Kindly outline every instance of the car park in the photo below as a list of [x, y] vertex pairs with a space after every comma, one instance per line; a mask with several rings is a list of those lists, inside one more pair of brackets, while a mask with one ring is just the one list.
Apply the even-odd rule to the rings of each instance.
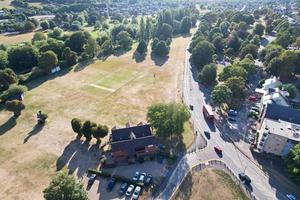
[[145, 181], [145, 185], [148, 186], [151, 184], [153, 178], [151, 174], [147, 174]]
[[144, 181], [146, 177], [146, 173], [141, 173], [139, 177], [138, 182], [143, 183], [144, 183]]
[[127, 189], [128, 185], [129, 184], [125, 182], [120, 185], [119, 193], [120, 195], [124, 195]]
[[110, 191], [108, 192], [112, 191], [112, 190], [116, 183], [116, 179], [115, 178], [111, 178], [108, 183], [107, 187], [107, 191]]
[[140, 172], [135, 172], [135, 174], [132, 179], [133, 181], [137, 182], [139, 180]]
[[251, 182], [251, 180], [249, 176], [248, 176], [244, 173], [239, 173], [238, 175], [240, 180], [246, 184], [249, 185]]
[[237, 116], [238, 114], [238, 112], [232, 109], [231, 108], [228, 112], [228, 115], [231, 116]]
[[132, 194], [134, 190], [134, 185], [130, 185], [127, 189], [125, 195], [126, 197], [130, 197]]
[[91, 174], [90, 178], [89, 176], [88, 185], [91, 186], [93, 184], [97, 176], [96, 174]]
[[132, 197], [133, 200], [137, 200], [139, 197], [141, 191], [141, 187], [139, 186], [137, 186], [134, 191]]

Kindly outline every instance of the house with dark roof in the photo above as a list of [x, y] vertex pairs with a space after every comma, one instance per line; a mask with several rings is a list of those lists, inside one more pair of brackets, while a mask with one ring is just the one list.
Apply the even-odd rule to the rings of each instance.
[[136, 126], [131, 126], [127, 123], [125, 128], [119, 128], [115, 127], [110, 131], [112, 132], [110, 140], [111, 140], [110, 145], [111, 145], [112, 157], [115, 162], [133, 162], [137, 159], [142, 158], [153, 156], [157, 151], [157, 142], [154, 135], [152, 133], [151, 128], [149, 124], [143, 124], [141, 123]]

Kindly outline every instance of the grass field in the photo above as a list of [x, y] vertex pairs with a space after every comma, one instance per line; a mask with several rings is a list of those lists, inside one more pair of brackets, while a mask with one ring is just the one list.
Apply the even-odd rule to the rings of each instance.
[[[166, 102], [179, 100], [181, 96], [180, 90], [184, 66], [184, 57], [186, 47], [190, 38], [177, 37], [172, 43], [169, 59], [157, 66], [150, 57], [149, 53], [144, 61], [137, 63], [133, 58], [133, 51], [118, 57], [111, 57], [104, 61], [97, 60], [85, 67], [76, 67], [69, 72], [65, 72], [35, 81], [29, 84], [29, 90], [26, 94], [24, 101], [26, 108], [15, 122], [10, 112], [0, 111], [0, 172], [1, 182], [0, 199], [10, 200], [33, 199], [42, 199], [42, 190], [48, 185], [50, 177], [54, 175], [59, 161], [60, 165], [71, 170], [80, 177], [85, 171], [87, 167], [97, 167], [99, 154], [89, 154], [95, 141], [92, 141], [90, 146], [80, 141], [75, 141], [75, 135], [71, 129], [70, 122], [72, 118], [77, 117], [84, 120], [89, 119], [95, 122], [108, 125], [110, 128], [117, 124], [124, 127], [126, 122], [135, 124], [146, 120], [147, 107], [156, 102]], [[49, 118], [44, 128], [36, 125], [36, 113], [39, 109], [48, 113]], [[187, 142], [192, 140], [188, 134], [188, 126], [183, 136]]]
[[12, 8], [12, 6], [10, 4], [12, 0], [0, 0], [0, 8]]
[[246, 200], [248, 199], [242, 191], [233, 181], [229, 175], [224, 172], [220, 170], [212, 169], [206, 169], [199, 173], [189, 174], [185, 179], [172, 199], [175, 200], [187, 200], [185, 199], [194, 200], [200, 200], [198, 199], [205, 200], [217, 199], [228, 200]]
[[33, 37], [33, 34], [34, 36], [35, 32], [28, 32], [30, 33], [25, 33], [14, 35], [6, 35], [0, 34], [0, 40], [2, 44], [8, 44], [6, 45], [16, 44], [22, 42], [26, 42], [30, 41]]

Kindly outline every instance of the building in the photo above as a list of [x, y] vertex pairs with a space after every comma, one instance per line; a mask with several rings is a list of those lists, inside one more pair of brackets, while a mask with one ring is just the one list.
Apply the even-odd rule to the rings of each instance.
[[153, 156], [157, 150], [157, 143], [154, 135], [153, 135], [149, 124], [143, 124], [141, 123], [136, 126], [131, 126], [127, 123], [125, 128], [112, 128], [111, 141], [110, 146], [111, 144], [112, 157], [115, 163], [124, 162], [133, 162], [137, 159], [142, 158]]
[[255, 91], [257, 94], [262, 96], [269, 93], [269, 89], [273, 89], [278, 87], [281, 83], [277, 77], [271, 77], [273, 78], [266, 79], [261, 88], [256, 88]]
[[289, 94], [287, 91], [282, 91], [278, 88], [270, 88], [268, 92], [269, 93], [264, 94], [261, 99], [261, 103], [264, 105], [269, 104], [276, 104], [288, 107], [290, 107], [290, 105], [287, 98]]
[[257, 148], [259, 152], [263, 152], [273, 154], [279, 156], [286, 156], [292, 147], [300, 142], [300, 111], [292, 108], [275, 104], [268, 104], [263, 111], [263, 115], [260, 126], [259, 131], [259, 135], [257, 144]]

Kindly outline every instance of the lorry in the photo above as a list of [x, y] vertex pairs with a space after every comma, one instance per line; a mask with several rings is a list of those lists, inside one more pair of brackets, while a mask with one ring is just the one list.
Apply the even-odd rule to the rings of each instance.
[[214, 120], [214, 114], [213, 110], [211, 106], [207, 104], [203, 104], [203, 112], [204, 116], [208, 121], [213, 122]]

